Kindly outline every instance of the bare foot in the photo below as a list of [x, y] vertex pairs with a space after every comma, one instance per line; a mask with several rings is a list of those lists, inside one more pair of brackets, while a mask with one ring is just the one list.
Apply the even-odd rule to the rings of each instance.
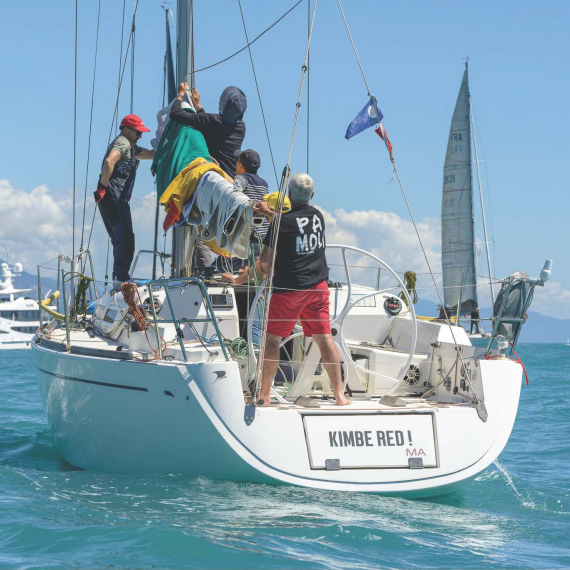
[[255, 404], [256, 407], [268, 407], [271, 405], [270, 401], [270, 397], [265, 399], [263, 398], [259, 398]]
[[350, 399], [346, 398], [343, 393], [342, 395], [337, 396], [335, 397], [336, 401], [336, 404], [340, 406], [350, 405], [352, 403]]

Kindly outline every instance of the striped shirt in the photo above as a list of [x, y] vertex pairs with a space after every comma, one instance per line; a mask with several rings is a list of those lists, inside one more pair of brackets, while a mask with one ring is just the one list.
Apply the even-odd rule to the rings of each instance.
[[[266, 181], [255, 174], [247, 173], [237, 174], [234, 180], [234, 188], [239, 191], [243, 192], [249, 198], [255, 201], [262, 200], [265, 195], [269, 193], [268, 185]], [[257, 226], [256, 230], [262, 239], [266, 236], [269, 227], [269, 223], [266, 219], [261, 226]]]

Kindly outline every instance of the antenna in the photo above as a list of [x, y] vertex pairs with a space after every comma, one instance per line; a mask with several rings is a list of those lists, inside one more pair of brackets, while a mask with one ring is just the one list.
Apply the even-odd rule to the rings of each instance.
[[9, 263], [9, 255], [13, 253], [8, 247], [5, 247], [6, 257], [5, 261], [8, 265]]

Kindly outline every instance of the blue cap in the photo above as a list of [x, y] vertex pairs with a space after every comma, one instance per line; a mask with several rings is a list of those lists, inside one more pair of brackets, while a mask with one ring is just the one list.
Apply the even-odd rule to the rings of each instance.
[[225, 120], [231, 123], [237, 123], [243, 116], [247, 108], [247, 100], [245, 95], [238, 87], [230, 86], [225, 89], [220, 98], [219, 107], [219, 112]]

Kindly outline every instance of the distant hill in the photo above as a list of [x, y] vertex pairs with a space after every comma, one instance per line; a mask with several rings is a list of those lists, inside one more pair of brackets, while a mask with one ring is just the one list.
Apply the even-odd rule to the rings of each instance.
[[[529, 318], [522, 331], [519, 341], [527, 343], [565, 343], [570, 336], [570, 319], [563, 320], [541, 314], [533, 311], [528, 311]], [[32, 289], [29, 295], [37, 299], [37, 275], [25, 272], [15, 281], [18, 287]], [[416, 314], [423, 316], [437, 316], [437, 304], [427, 299], [420, 299], [415, 306]], [[55, 291], [57, 286], [56, 279], [42, 275], [42, 293], [44, 297], [49, 290]], [[491, 310], [487, 308], [481, 308], [481, 314], [483, 318], [489, 318]], [[490, 329], [488, 322], [484, 328]], [[48, 273], [56, 273], [51, 271]]]

